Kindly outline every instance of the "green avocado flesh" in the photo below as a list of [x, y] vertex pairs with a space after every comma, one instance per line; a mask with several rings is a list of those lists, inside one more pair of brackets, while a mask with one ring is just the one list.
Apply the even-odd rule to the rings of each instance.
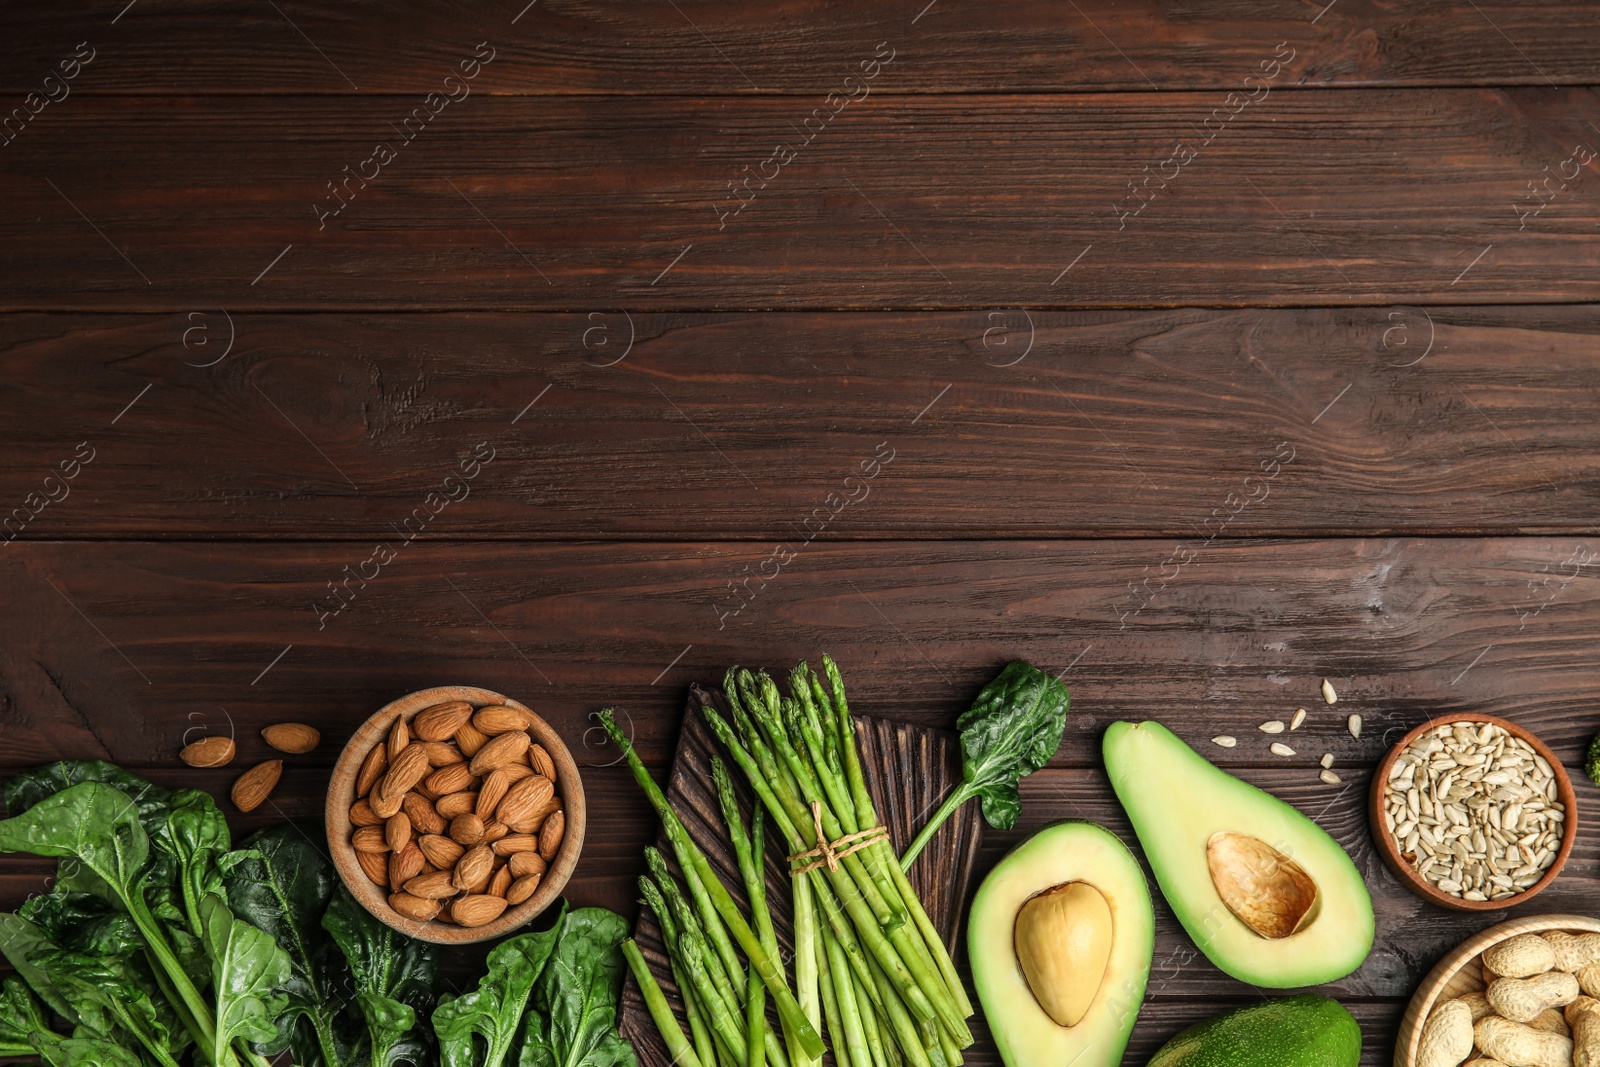
[[[1075, 820], [1048, 824], [1012, 850], [983, 881], [973, 901], [968, 928], [968, 949], [975, 985], [990, 1029], [1006, 1067], [1118, 1067], [1144, 995], [1151, 962], [1154, 931], [1153, 909], [1145, 878], [1135, 858], [1118, 838], [1099, 825]], [[1092, 976], [1076, 975], [1088, 1003], [1075, 1025], [1063, 1027], [1040, 1004], [1019, 959], [1016, 939], [1019, 913], [1036, 897], [1082, 882], [1099, 894], [1080, 894], [1094, 900], [1098, 917], [1106, 914], [1098, 899], [1110, 908], [1110, 946], [1097, 987]], [[1057, 938], [1036, 941], [1047, 953], [1054, 944], [1065, 954], [1097, 939], [1063, 928]]]
[[1274, 1067], [1358, 1067], [1362, 1035], [1356, 1019], [1337, 1001], [1315, 994], [1300, 994], [1234, 1010], [1186, 1029], [1167, 1042], [1148, 1063], [1147, 1067], [1243, 1067], [1247, 1065], [1270, 1065]]
[[1359, 967], [1373, 945], [1374, 923], [1371, 899], [1358, 869], [1334, 839], [1290, 805], [1216, 768], [1161, 724], [1117, 722], [1108, 727], [1103, 743], [1104, 760], [1113, 788], [1128, 815], [1163, 894], [1196, 946], [1223, 972], [1260, 987], [1287, 988], [1319, 984], [1341, 978]]

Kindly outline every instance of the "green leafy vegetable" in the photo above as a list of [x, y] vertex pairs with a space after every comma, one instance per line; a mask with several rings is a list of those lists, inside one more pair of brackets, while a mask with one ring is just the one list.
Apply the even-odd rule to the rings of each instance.
[[620, 946], [628, 937], [627, 923], [622, 917], [602, 908], [584, 908], [569, 913], [560, 924], [560, 936], [554, 953], [549, 957], [534, 993], [525, 1042], [518, 1067], [631, 1067], [635, 1062], [632, 1048], [617, 1032], [616, 1017], [625, 965]]
[[985, 821], [1003, 831], [1014, 826], [1022, 805], [1017, 782], [1046, 764], [1061, 743], [1069, 702], [1068, 692], [1060, 682], [1023, 660], [1010, 662], [980, 693], [970, 709], [958, 719], [963, 755], [963, 779], [919, 833], [901, 859], [901, 868], [907, 870], [940, 826], [967, 800], [979, 796]]
[[388, 1067], [403, 1063], [424, 1067], [428, 1051], [427, 1032], [417, 1027], [418, 1018], [434, 1005], [439, 959], [434, 945], [399, 934], [364, 910], [343, 886], [337, 887], [322, 919], [322, 926], [342, 951], [352, 973], [357, 1006], [365, 1022], [369, 1044], [366, 1061], [373, 1067]]
[[1595, 784], [1600, 785], [1600, 736], [1596, 736], [1591, 743], [1586, 753], [1585, 766], [1585, 771], [1587, 775]]
[[518, 935], [500, 944], [487, 958], [488, 971], [475, 989], [457, 998], [443, 997], [431, 1017], [438, 1037], [442, 1067], [502, 1067], [521, 1027], [522, 1018], [535, 985], [561, 935], [565, 912], [549, 930]]
[[230, 850], [231, 837], [225, 818], [209, 794], [196, 790], [182, 790], [172, 794], [163, 817], [151, 832], [152, 845], [175, 862], [184, 915], [190, 933], [197, 938], [203, 937], [200, 903], [209, 895], [222, 895], [222, 883], [217, 861]]
[[243, 843], [241, 851], [230, 854], [223, 864], [226, 871], [222, 879], [228, 902], [235, 914], [271, 936], [288, 955], [292, 971], [282, 988], [288, 1003], [277, 1019], [278, 1034], [262, 1044], [261, 1052], [271, 1056], [290, 1048], [298, 1067], [341, 1067], [354, 1056], [339, 1032], [343, 969], [320, 925], [333, 891], [334, 875], [322, 852], [295, 827], [286, 825], [264, 830]]
[[214, 1064], [227, 1063], [234, 1038], [257, 1042], [270, 1042], [277, 1034], [276, 1019], [287, 1003], [287, 997], [278, 990], [290, 979], [290, 959], [269, 934], [236, 917], [221, 898], [209, 896], [201, 904], [204, 941], [213, 961], [213, 981], [216, 1003], [215, 1029], [210, 1058]]
[[22, 978], [16, 975], [8, 975], [0, 985], [0, 1056], [28, 1056], [36, 1053], [34, 1038], [36, 1034], [50, 1033], [50, 1026], [44, 1016], [42, 1006]]

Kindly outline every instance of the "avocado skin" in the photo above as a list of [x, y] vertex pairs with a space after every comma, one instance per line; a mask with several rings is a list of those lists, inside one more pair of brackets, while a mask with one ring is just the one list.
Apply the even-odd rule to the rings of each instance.
[[1300, 994], [1227, 1012], [1183, 1030], [1158, 1050], [1146, 1067], [1358, 1067], [1361, 1051], [1361, 1030], [1355, 1018], [1337, 1001], [1317, 994]]

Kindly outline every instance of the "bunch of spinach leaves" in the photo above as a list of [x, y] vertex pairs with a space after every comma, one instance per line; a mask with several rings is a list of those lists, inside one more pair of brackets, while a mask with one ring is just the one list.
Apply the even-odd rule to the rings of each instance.
[[[0, 913], [0, 951], [17, 971], [0, 982], [0, 1056], [38, 1055], [51, 1067], [264, 1067], [284, 1051], [296, 1067], [635, 1067], [634, 1052], [615, 1027], [627, 922], [603, 908], [563, 911], [549, 930], [512, 937], [490, 953], [488, 972], [475, 989], [460, 997], [436, 998], [438, 949], [395, 931], [372, 916], [340, 885], [319, 841], [291, 824], [261, 831], [234, 849], [224, 815], [204, 791], [164, 789], [107, 762], [65, 761], [18, 774], [2, 791], [11, 818], [0, 822], [0, 850], [60, 858], [55, 884], [12, 914]], [[70, 1035], [52, 1027], [52, 1014], [68, 1022]]]
[[634, 1049], [617, 1032], [616, 1016], [625, 965], [620, 946], [629, 934], [624, 918], [600, 907], [561, 912], [551, 929], [511, 937], [488, 955], [488, 972], [475, 989], [459, 997], [443, 997], [432, 1018], [439, 1041], [442, 1067], [635, 1067]]

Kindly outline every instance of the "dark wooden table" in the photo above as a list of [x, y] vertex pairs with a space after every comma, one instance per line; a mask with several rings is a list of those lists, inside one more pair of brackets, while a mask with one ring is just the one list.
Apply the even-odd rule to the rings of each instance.
[[[1022, 656], [1063, 675], [1075, 705], [1058, 757], [1026, 784], [1022, 825], [988, 838], [980, 870], [1031, 828], [1069, 815], [1129, 830], [1098, 766], [1098, 734], [1115, 718], [1159, 718], [1229, 769], [1298, 805], [1340, 839], [1369, 877], [1379, 940], [1365, 967], [1330, 988], [1364, 1023], [1366, 1064], [1384, 1063], [1408, 991], [1446, 947], [1499, 917], [1444, 914], [1404, 893], [1374, 857], [1363, 810], [1368, 773], [1387, 743], [1430, 715], [1489, 710], [1536, 729], [1575, 770], [1596, 727], [1600, 471], [1597, 9], [1591, 2], [1284, 0], [1264, 4], [667, 1], [96, 3], [13, 4], [0, 19], [0, 346], [0, 589], [0, 765], [103, 756], [159, 779], [225, 789], [233, 772], [190, 772], [174, 759], [185, 737], [232, 731], [246, 763], [267, 755], [257, 729], [285, 718], [317, 723], [327, 742], [291, 764], [273, 802], [237, 827], [315, 815], [340, 740], [388, 698], [435, 683], [474, 682], [518, 695], [557, 726], [584, 762], [593, 818], [572, 900], [626, 910], [652, 820], [587, 716], [615, 703], [652, 765], [669, 759], [688, 682], [828, 651], [843, 661], [858, 710], [947, 727], [1002, 662]], [[1151, 991], [1128, 1056], [1136, 1064], [1181, 1026], [1259, 995], [1212, 969], [1161, 905]], [[1600, 906], [1600, 844], [1586, 829], [1561, 880], [1524, 912]], [[1268, 756], [1255, 725], [1309, 708], [1292, 760]], [[0, 861], [0, 906], [41, 889], [49, 864]], [[1205, 745], [1223, 731], [1248, 739], [1232, 752]], [[1324, 675], [1340, 691], [1336, 710], [1317, 700]], [[1345, 783], [1316, 779], [1326, 750]]]

